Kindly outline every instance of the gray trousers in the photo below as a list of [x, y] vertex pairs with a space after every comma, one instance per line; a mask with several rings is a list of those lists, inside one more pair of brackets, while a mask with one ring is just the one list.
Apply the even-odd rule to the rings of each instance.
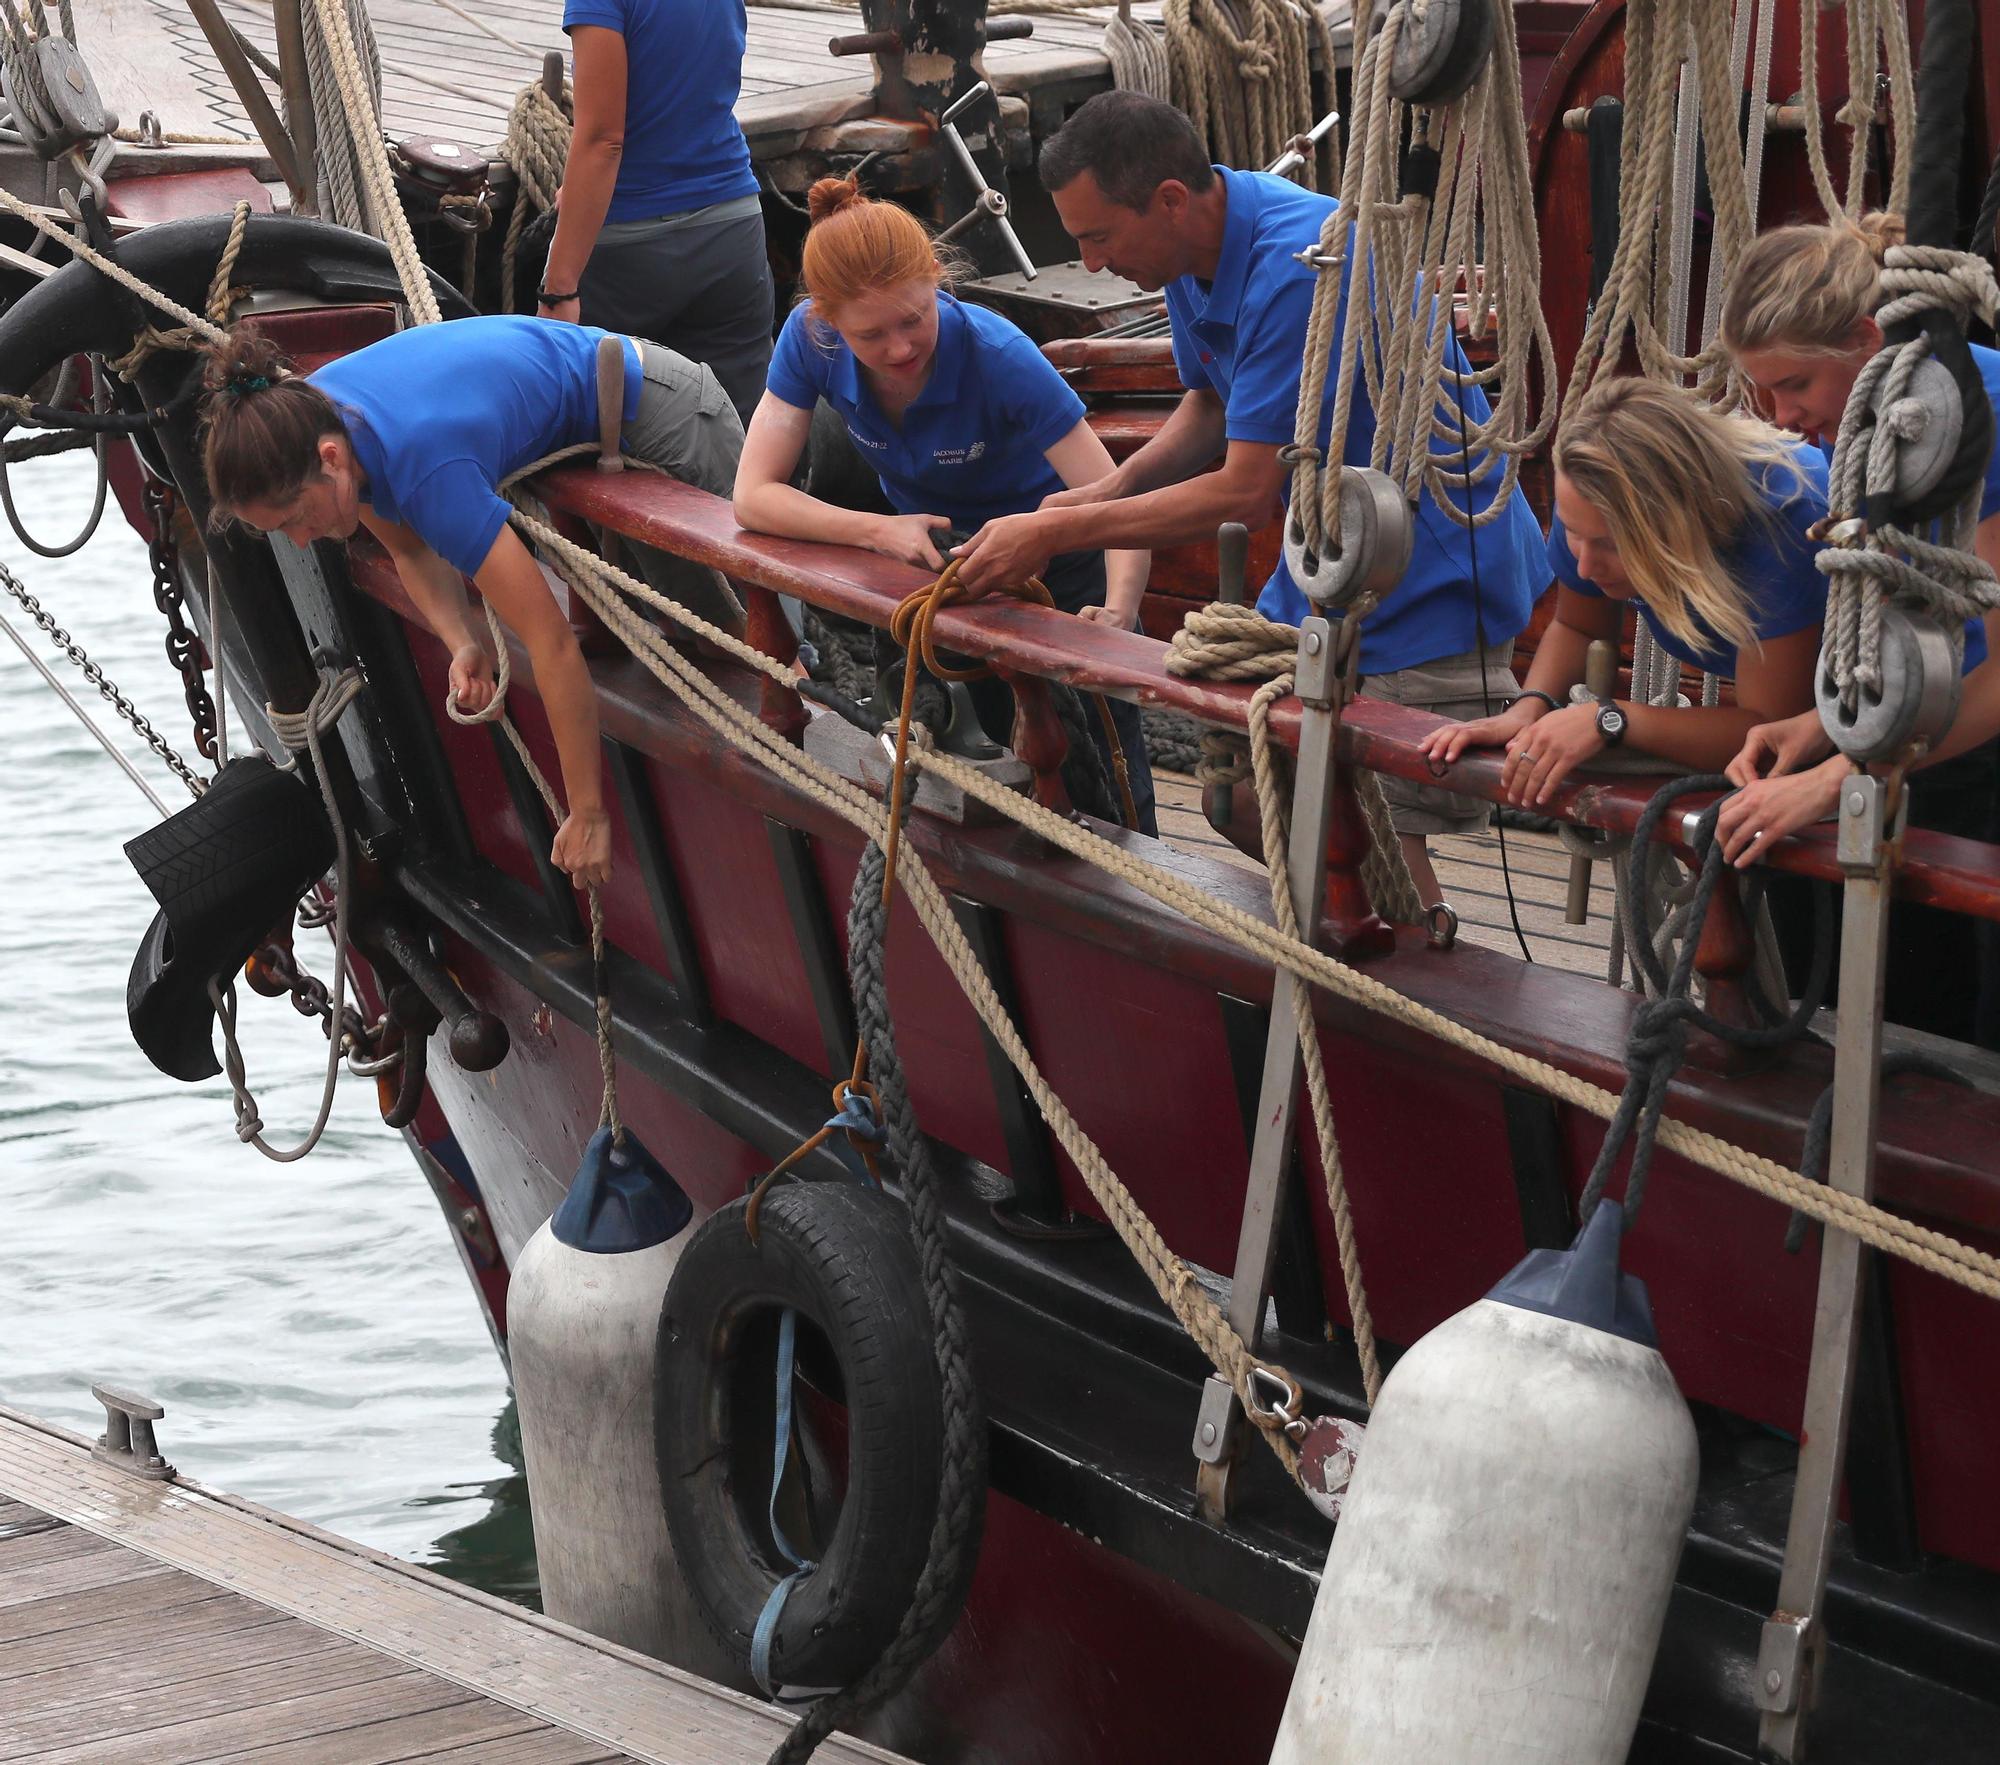
[[680, 214], [604, 226], [578, 286], [583, 323], [659, 343], [713, 369], [745, 425], [762, 394], [773, 342], [774, 297], [759, 198], [748, 196]]
[[[723, 497], [730, 496], [743, 443], [743, 425], [711, 368], [641, 337], [642, 388], [637, 410], [622, 435], [628, 452], [663, 469], [678, 480]], [[725, 581], [712, 569], [621, 537], [618, 542], [632, 557], [648, 584], [717, 624], [740, 633], [744, 612]]]

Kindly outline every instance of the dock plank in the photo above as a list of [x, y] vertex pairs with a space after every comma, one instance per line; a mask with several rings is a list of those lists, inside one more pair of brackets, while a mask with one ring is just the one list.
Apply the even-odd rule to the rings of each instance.
[[94, 1737], [23, 1756], [18, 1765], [185, 1765], [246, 1756], [313, 1760], [318, 1765], [357, 1765], [371, 1753], [382, 1760], [410, 1756], [408, 1751], [383, 1750], [382, 1738], [368, 1736], [369, 1729], [388, 1729], [398, 1718], [430, 1718], [429, 1732], [457, 1742], [477, 1740], [492, 1732], [476, 1720], [484, 1710], [504, 1716], [512, 1733], [530, 1723], [521, 1713], [490, 1706], [431, 1675], [406, 1670], [383, 1679], [274, 1700], [256, 1708], [180, 1721], [178, 1710], [162, 1710], [152, 1726], [114, 1738]]
[[[152, 1564], [118, 1564], [115, 1552], [112, 1560], [128, 1572], [117, 1579], [103, 1579], [90, 1586], [0, 1608], [0, 1646], [27, 1639], [90, 1626], [138, 1614], [161, 1614], [212, 1598], [214, 1590], [196, 1578]], [[102, 1553], [82, 1560], [93, 1565], [103, 1565]]]
[[[0, 1540], [0, 1622], [4, 1622], [5, 1609], [133, 1579], [169, 1573], [163, 1566], [151, 1564], [133, 1565], [115, 1550], [89, 1550], [54, 1561], [30, 1566], [17, 1565], [7, 1552], [5, 1540]], [[63, 1523], [51, 1521], [52, 1528]]]
[[[182, 1721], [265, 1707], [279, 1700], [337, 1688], [361, 1686], [389, 1678], [403, 1671], [398, 1664], [355, 1644], [339, 1643], [304, 1655], [212, 1672], [190, 1682], [173, 1681], [167, 1688], [174, 1719]], [[105, 1742], [158, 1727], [163, 1700], [160, 1690], [137, 1691], [127, 1688], [101, 1696], [34, 1703], [36, 1716], [11, 1716], [0, 1739], [0, 1761], [12, 1762], [56, 1746], [73, 1743], [85, 1733]]]
[[[183, 1480], [147, 1483], [92, 1460], [80, 1438], [0, 1407], [0, 1493], [95, 1534], [135, 1563], [168, 1567], [139, 1585], [175, 1584], [181, 1573], [218, 1592], [182, 1605], [0, 1642], [0, 1708], [42, 1721], [29, 1750], [8, 1749], [21, 1765], [140, 1765], [140, 1761], [255, 1760], [264, 1765], [385, 1765], [420, 1757], [528, 1765], [737, 1765], [764, 1760], [795, 1717], [305, 1524]], [[819, 1749], [823, 1761], [909, 1765], [892, 1753], [840, 1735]], [[115, 1737], [64, 1724], [82, 1706], [106, 1717]], [[382, 1665], [364, 1679], [350, 1648]], [[16, 1539], [11, 1549], [47, 1549], [45, 1536]], [[84, 1603], [116, 1593], [104, 1588], [63, 1596]], [[247, 1687], [294, 1695], [246, 1701]], [[132, 1711], [159, 1713], [150, 1727], [130, 1724]]]

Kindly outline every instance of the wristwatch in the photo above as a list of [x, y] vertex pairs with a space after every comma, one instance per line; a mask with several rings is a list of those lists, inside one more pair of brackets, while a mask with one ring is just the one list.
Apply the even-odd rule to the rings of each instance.
[[1597, 731], [1607, 747], [1615, 747], [1621, 742], [1627, 732], [1628, 722], [1627, 716], [1614, 702], [1608, 700], [1599, 702], [1596, 720]]

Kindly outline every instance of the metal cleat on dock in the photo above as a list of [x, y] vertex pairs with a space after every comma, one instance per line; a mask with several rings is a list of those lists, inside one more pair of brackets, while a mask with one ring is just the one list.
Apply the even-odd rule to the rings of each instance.
[[104, 1405], [107, 1419], [105, 1432], [92, 1447], [92, 1457], [147, 1480], [172, 1480], [177, 1473], [158, 1451], [152, 1424], [164, 1417], [164, 1407], [149, 1398], [105, 1384], [92, 1384], [91, 1395]]

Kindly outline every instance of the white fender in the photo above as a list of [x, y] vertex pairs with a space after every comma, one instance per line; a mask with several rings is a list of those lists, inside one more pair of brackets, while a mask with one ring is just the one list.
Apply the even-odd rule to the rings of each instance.
[[[637, 1187], [625, 1173], [592, 1172], [592, 1153], [563, 1207], [533, 1235], [513, 1268], [507, 1299], [508, 1349], [521, 1429], [544, 1611], [565, 1623], [711, 1679], [750, 1689], [701, 1619], [678, 1574], [664, 1516], [655, 1459], [654, 1370], [659, 1314], [668, 1282], [693, 1227], [693, 1205], [639, 1147], [654, 1197], [628, 1207]], [[606, 1208], [598, 1179], [625, 1188]]]
[[1491, 1295], [1433, 1329], [1398, 1362], [1369, 1421], [1284, 1713], [1271, 1765], [1622, 1765], [1636, 1729], [1694, 1497], [1698, 1458], [1692, 1418], [1652, 1338], [1642, 1286], [1616, 1271], [1622, 1211], [1605, 1202], [1570, 1252], [1535, 1252]]

